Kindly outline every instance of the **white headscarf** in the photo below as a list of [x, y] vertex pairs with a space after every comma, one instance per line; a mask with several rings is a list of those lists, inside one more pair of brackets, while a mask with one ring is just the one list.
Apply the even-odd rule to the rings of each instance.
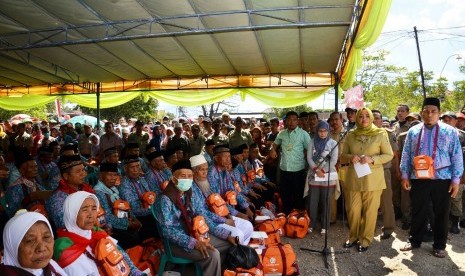
[[[46, 217], [41, 214], [37, 212], [19, 212], [13, 217], [9, 220], [5, 226], [3, 233], [4, 249], [4, 264], [7, 265], [18, 267], [31, 273], [34, 275], [43, 275], [43, 269], [35, 269], [25, 268], [20, 265], [18, 258], [18, 253], [19, 245], [27, 232], [36, 222], [40, 221], [45, 222], [49, 229], [52, 236], [53, 236], [53, 232], [51, 227]], [[54, 267], [56, 271], [62, 275], [66, 275], [64, 272], [54, 260], [50, 260], [50, 264]]]
[[69, 232], [74, 233], [83, 237], [87, 239], [91, 238], [92, 234], [91, 230], [86, 230], [82, 229], [78, 226], [76, 222], [79, 211], [84, 201], [88, 198], [92, 198], [95, 202], [98, 210], [99, 206], [99, 202], [97, 197], [93, 194], [88, 192], [83, 191], [79, 191], [69, 195], [66, 199], [64, 203], [64, 224], [66, 228]]

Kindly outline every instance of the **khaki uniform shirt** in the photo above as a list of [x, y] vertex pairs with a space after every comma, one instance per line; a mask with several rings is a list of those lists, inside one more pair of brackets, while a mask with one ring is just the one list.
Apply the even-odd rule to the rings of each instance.
[[346, 138], [342, 152], [341, 158], [346, 161], [350, 160], [351, 155], [364, 155], [369, 156], [374, 160], [374, 164], [370, 164], [371, 174], [360, 178], [357, 177], [353, 164], [350, 163], [345, 183], [345, 188], [351, 191], [372, 191], [385, 189], [386, 187], [384, 176], [383, 164], [391, 161], [393, 157], [393, 153], [387, 133], [371, 136], [356, 136], [353, 132], [349, 132]]

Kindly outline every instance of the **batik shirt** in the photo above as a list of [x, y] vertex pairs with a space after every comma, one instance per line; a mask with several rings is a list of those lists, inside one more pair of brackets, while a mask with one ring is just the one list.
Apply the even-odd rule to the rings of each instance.
[[94, 188], [95, 192], [100, 204], [100, 206], [105, 212], [105, 219], [108, 226], [116, 229], [127, 230], [129, 223], [129, 218], [118, 218], [113, 212], [113, 204], [116, 200], [120, 199], [119, 191], [116, 187], [108, 188], [103, 182], [99, 181]]
[[418, 143], [420, 131], [423, 129], [421, 136], [418, 155], [425, 155], [432, 156], [436, 130], [439, 126], [436, 151], [436, 155], [434, 159], [435, 179], [451, 179], [453, 184], [459, 184], [464, 169], [462, 151], [456, 129], [448, 125], [441, 122], [439, 122], [431, 129], [426, 128], [423, 123], [417, 125], [413, 127], [408, 131], [404, 147], [402, 153], [400, 167], [402, 174], [402, 179], [416, 179], [413, 167], [413, 160], [416, 154], [416, 148]]
[[57, 228], [61, 228], [65, 227], [64, 224], [63, 218], [64, 214], [63, 208], [65, 199], [67, 198], [68, 194], [63, 191], [59, 190], [55, 190], [55, 191], [46, 203], [46, 207], [49, 218], [50, 219], [52, 220]]
[[208, 197], [211, 193], [210, 194], [206, 194], [202, 192], [202, 191], [194, 181], [193, 185], [192, 186], [192, 198], [191, 200], [193, 205], [196, 210], [202, 210], [200, 213], [212, 220], [213, 222], [218, 223], [225, 223], [226, 219], [226, 218], [220, 216], [210, 210], [206, 203]]
[[204, 150], [201, 154], [204, 156], [207, 162], [208, 166], [209, 167], [213, 166], [213, 160], [211, 156]]
[[243, 175], [244, 171], [243, 165], [239, 164], [230, 172], [229, 173], [229, 177], [233, 178], [232, 179], [232, 182], [237, 181], [241, 189], [241, 194], [246, 195], [248, 194], [252, 187], [247, 185], [247, 183], [244, 183], [241, 176]]
[[142, 203], [141, 199], [143, 194], [146, 192], [153, 191], [150, 186], [147, 182], [144, 177], [140, 177], [136, 180], [130, 180], [127, 176], [124, 176], [121, 183], [118, 187], [120, 194], [121, 198], [129, 202], [132, 211], [135, 216], [145, 216], [152, 215], [149, 208], [146, 209], [142, 207]]
[[[212, 192], [217, 193], [223, 196], [226, 192], [230, 190], [235, 191], [232, 179], [228, 176], [226, 170], [222, 170], [215, 166], [209, 167], [208, 178]], [[249, 205], [243, 195], [237, 192], [237, 201], [239, 206], [245, 209], [249, 207]], [[235, 216], [239, 212], [232, 207], [233, 206], [228, 205], [228, 209], [230, 210], [231, 215]]]
[[255, 179], [255, 181], [261, 184], [264, 184], [270, 181], [268, 177], [264, 174], [264, 168], [263, 163], [258, 159], [254, 159], [256, 160], [252, 160], [251, 164], [254, 170], [257, 171], [257, 169], [262, 169], [263, 171], [263, 176], [260, 177], [258, 174], [256, 174]]
[[154, 192], [158, 195], [162, 193], [161, 184], [165, 181], [169, 181], [172, 175], [171, 170], [168, 168], [165, 169], [160, 171], [161, 170], [155, 170], [150, 167], [148, 170], [145, 174], [145, 178], [147, 182], [151, 187]]
[[[31, 181], [22, 177], [18, 178], [12, 185], [7, 188], [5, 195], [7, 205], [5, 209], [9, 217], [13, 217], [16, 212], [17, 211], [22, 208], [26, 208], [28, 206], [22, 206], [23, 201], [25, 197], [24, 191], [27, 190], [28, 195], [33, 192], [45, 190], [37, 181]], [[24, 184], [27, 182], [29, 184]]]
[[[52, 161], [51, 163], [47, 164], [43, 164], [39, 161], [41, 160], [36, 159], [36, 162], [38, 166], [38, 174], [40, 177], [40, 183], [45, 189], [53, 191], [54, 190], [58, 187], [59, 182], [61, 178], [61, 175], [58, 167], [56, 163]], [[46, 173], [46, 175], [43, 174]]]
[[[156, 201], [154, 205], [155, 213], [161, 229], [163, 237], [168, 239], [170, 243], [174, 244], [182, 248], [187, 252], [191, 252], [194, 248], [196, 244], [197, 240], [186, 233], [181, 220], [181, 212], [166, 195], [161, 195]], [[219, 227], [215, 227], [215, 229], [210, 228], [210, 232], [219, 237], [225, 239], [229, 235], [229, 231], [225, 231]], [[208, 226], [212, 225], [213, 223], [210, 219], [204, 216]], [[195, 215], [205, 215], [200, 213], [196, 213], [193, 209]], [[181, 198], [184, 204], [184, 195]]]
[[217, 226], [225, 222], [225, 218], [221, 217], [210, 211], [206, 203], [206, 199], [201, 191], [195, 183], [193, 183], [192, 187], [193, 193], [192, 191], [191, 203], [194, 209], [194, 215], [201, 215], [204, 217], [207, 224], [209, 228], [209, 232], [215, 236], [219, 237], [221, 239], [226, 239], [230, 235], [230, 231]]

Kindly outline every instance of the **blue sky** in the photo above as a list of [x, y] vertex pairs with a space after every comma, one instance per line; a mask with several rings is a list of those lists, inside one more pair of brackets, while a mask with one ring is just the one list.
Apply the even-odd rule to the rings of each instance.
[[[420, 48], [424, 71], [433, 71], [438, 76], [444, 66], [442, 76], [446, 77], [450, 82], [465, 79], [465, 75], [459, 72], [459, 65], [465, 63], [465, 1], [461, 0], [393, 0], [392, 5], [381, 35], [376, 43], [366, 50], [368, 53], [382, 49], [391, 52], [387, 59], [388, 63], [398, 66], [405, 67], [410, 71], [419, 70], [418, 60], [413, 32], [413, 27], [416, 26], [419, 31]], [[333, 107], [334, 96], [330, 94], [326, 94], [310, 104], [315, 108], [328, 108]], [[266, 106], [248, 97], [246, 102], [240, 103], [239, 111], [265, 110]], [[174, 113], [176, 108], [173, 106], [161, 103], [160, 107]], [[188, 109], [189, 116], [194, 116], [199, 113], [199, 109]], [[457, 55], [462, 56], [461, 60], [456, 59]]]

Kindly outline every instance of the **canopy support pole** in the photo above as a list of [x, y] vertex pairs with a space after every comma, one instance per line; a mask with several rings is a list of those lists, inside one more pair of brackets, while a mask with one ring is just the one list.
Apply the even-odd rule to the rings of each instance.
[[337, 113], [338, 111], [338, 105], [339, 93], [338, 95], [339, 90], [338, 88], [339, 86], [339, 82], [338, 73], [336, 72], [333, 73], [335, 79], [334, 86], [335, 95], [335, 99], [334, 101], [335, 105], [334, 109]]
[[96, 100], [97, 114], [96, 113], [97, 120], [97, 124], [96, 129], [97, 127], [97, 132], [100, 136], [102, 133], [101, 134], [100, 117], [100, 94], [101, 86], [99, 81], [97, 84]]

